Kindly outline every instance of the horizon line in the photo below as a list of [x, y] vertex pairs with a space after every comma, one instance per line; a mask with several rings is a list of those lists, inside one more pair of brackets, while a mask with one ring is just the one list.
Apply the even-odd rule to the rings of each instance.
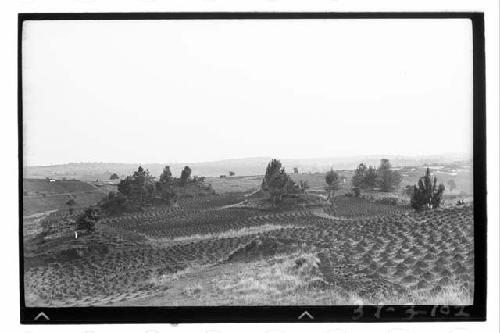
[[469, 159], [473, 158], [473, 154], [464, 152], [445, 152], [447, 153], [425, 154], [420, 155], [402, 154], [370, 154], [348, 155], [342, 155], [326, 157], [310, 157], [298, 158], [261, 156], [252, 156], [236, 158], [227, 158], [194, 162], [125, 162], [114, 162], [92, 161], [87, 161], [71, 162], [48, 164], [43, 165], [39, 164], [33, 165], [26, 164], [22, 167], [52, 167], [73, 164], [120, 164], [143, 165], [150, 165], [155, 164], [168, 165], [183, 164], [190, 165], [197, 164], [214, 163], [228, 161], [232, 161], [254, 159], [277, 159], [282, 161], [285, 160], [320, 160], [337, 159], [360, 158], [374, 158], [378, 157], [382, 158], [386, 157], [401, 158], [409, 158], [416, 159], [445, 157], [451, 155], [462, 155], [459, 157]]

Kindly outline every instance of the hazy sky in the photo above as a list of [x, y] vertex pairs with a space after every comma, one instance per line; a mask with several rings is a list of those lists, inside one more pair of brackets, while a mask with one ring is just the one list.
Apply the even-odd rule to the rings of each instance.
[[306, 158], [384, 154], [423, 155], [450, 152], [472, 153], [472, 32], [469, 20], [319, 20], [167, 21], [31, 21], [23, 24], [23, 83], [25, 162], [29, 165], [43, 165], [73, 162], [194, 162], [254, 156], [270, 156], [282, 158]]

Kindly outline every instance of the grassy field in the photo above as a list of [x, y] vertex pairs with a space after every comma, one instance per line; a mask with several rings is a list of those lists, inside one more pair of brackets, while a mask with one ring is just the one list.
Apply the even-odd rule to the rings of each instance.
[[[55, 211], [39, 216], [39, 228], [31, 228], [25, 239], [25, 297], [28, 306], [53, 306], [204, 305], [309, 304], [376, 304], [380, 302], [398, 304], [471, 304], [474, 285], [473, 210], [471, 205], [460, 206], [452, 205], [438, 210], [416, 213], [403, 204], [394, 206], [376, 203], [367, 192], [363, 199], [343, 196], [347, 188], [338, 193], [333, 208], [314, 205], [283, 209], [261, 209], [234, 205], [246, 201], [246, 195], [259, 187], [261, 177], [207, 178], [219, 195], [180, 200], [178, 207], [155, 207], [143, 212], [107, 218], [100, 221], [95, 233], [73, 236], [74, 217], [64, 211]], [[313, 191], [322, 191], [323, 174], [294, 174], [294, 179], [308, 180]], [[466, 197], [467, 181], [458, 181], [456, 192]], [[422, 169], [405, 173], [404, 182], [412, 182]]]

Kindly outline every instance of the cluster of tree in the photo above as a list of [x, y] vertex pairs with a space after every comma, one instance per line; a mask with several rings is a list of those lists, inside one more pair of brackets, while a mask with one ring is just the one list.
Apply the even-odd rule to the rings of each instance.
[[402, 179], [401, 175], [398, 171], [392, 170], [391, 162], [387, 159], [381, 159], [379, 167], [377, 169], [373, 166], [368, 167], [363, 163], [360, 164], [356, 170], [352, 179], [352, 184], [354, 188], [365, 189], [370, 189], [379, 188], [381, 191], [388, 192], [398, 187]]
[[[291, 194], [297, 194], [303, 192], [308, 185], [307, 182], [301, 183], [301, 186], [297, 185], [286, 172], [280, 161], [276, 159], [272, 159], [270, 163], [266, 166], [266, 171], [261, 187], [262, 191], [268, 193], [269, 196], [274, 206], [281, 203], [284, 197]], [[304, 190], [300, 187], [302, 186]]]
[[445, 190], [445, 186], [442, 184], [437, 185], [437, 177], [434, 177], [433, 181], [432, 181], [429, 168], [427, 168], [425, 175], [419, 179], [418, 184], [413, 186], [411, 194], [411, 205], [415, 210], [419, 211], [423, 209], [427, 209], [438, 208], [441, 203], [443, 194]]
[[110, 214], [118, 214], [125, 211], [132, 211], [139, 210], [146, 206], [150, 206], [155, 202], [160, 202], [165, 204], [169, 204], [176, 199], [175, 187], [186, 187], [190, 182], [198, 183], [203, 181], [204, 177], [191, 177], [192, 170], [189, 166], [185, 166], [181, 173], [180, 178], [173, 177], [169, 166], [165, 166], [157, 182], [148, 171], [139, 166], [137, 170], [131, 175], [121, 180], [117, 188], [119, 192], [110, 192], [100, 205], [104, 210]]

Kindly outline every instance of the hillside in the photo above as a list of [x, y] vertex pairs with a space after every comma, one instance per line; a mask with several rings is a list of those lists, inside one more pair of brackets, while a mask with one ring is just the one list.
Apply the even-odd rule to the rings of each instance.
[[23, 216], [27, 216], [54, 210], [64, 209], [68, 209], [66, 202], [72, 198], [75, 202], [74, 208], [76, 209], [85, 207], [96, 203], [104, 197], [105, 191], [99, 189], [87, 183], [77, 180], [58, 180], [51, 182], [44, 179], [23, 179]]

